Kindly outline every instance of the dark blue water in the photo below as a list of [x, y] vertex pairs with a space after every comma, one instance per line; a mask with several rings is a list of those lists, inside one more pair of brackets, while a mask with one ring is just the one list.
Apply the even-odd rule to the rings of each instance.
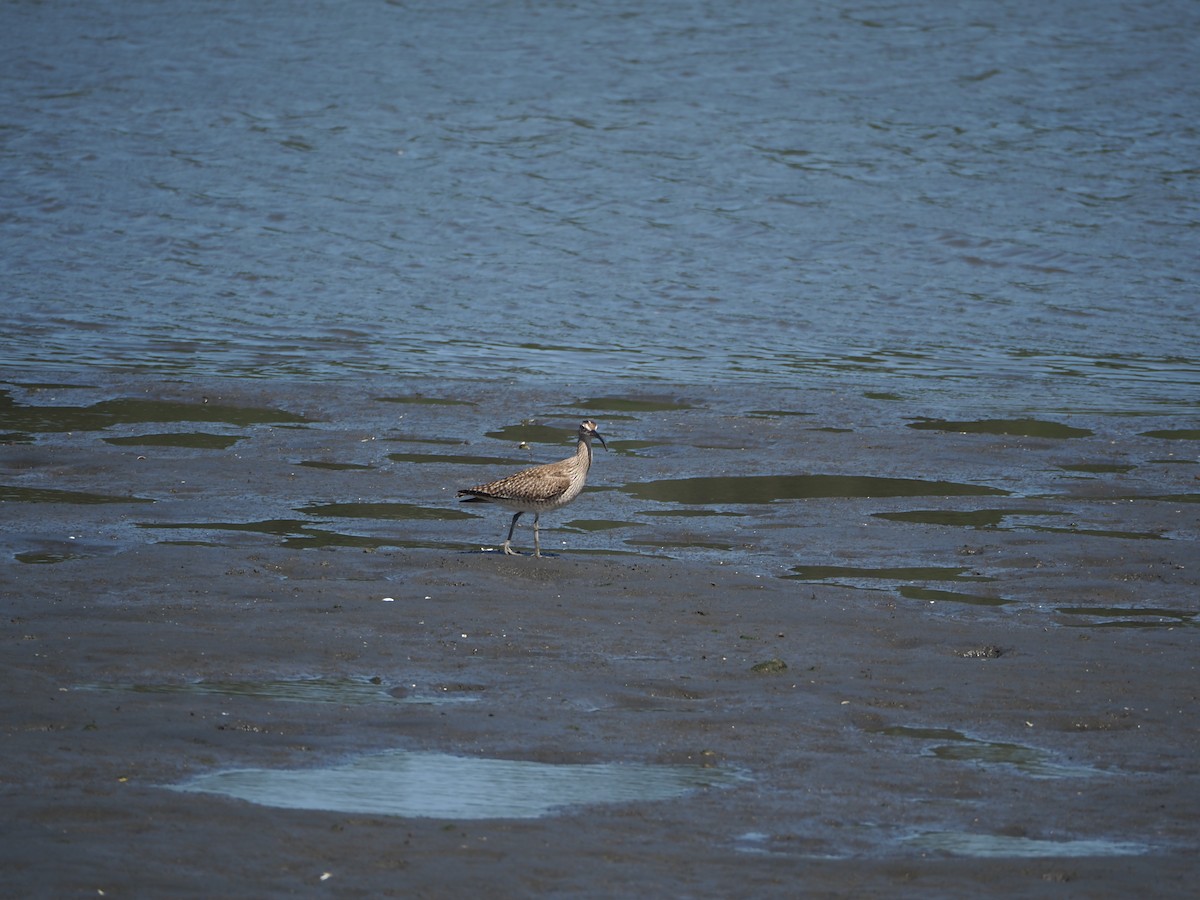
[[135, 2], [0, 5], [0, 310], [0, 364], [12, 379], [98, 381], [113, 368], [199, 379], [213, 373], [326, 380], [372, 374], [542, 381], [598, 380], [753, 386], [840, 384], [871, 391], [943, 394], [950, 405], [1016, 411], [1195, 412], [1200, 381], [1200, 166], [1200, 6], [1190, 0], [1132, 3], [1103, 0], [874, 3], [662, 0], [613, 2]]

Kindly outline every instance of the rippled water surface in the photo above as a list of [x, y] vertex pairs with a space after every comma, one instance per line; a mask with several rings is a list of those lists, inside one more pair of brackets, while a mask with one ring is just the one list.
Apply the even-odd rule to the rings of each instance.
[[691, 2], [185, 3], [5, 3], [0, 12], [5, 91], [0, 94], [0, 365], [33, 380], [118, 368], [191, 378], [217, 373], [327, 379], [367, 373], [475, 378], [593, 379], [802, 386], [834, 381], [867, 390], [940, 394], [948, 409], [1194, 412], [1199, 371], [1197, 133], [1200, 7], [1190, 1], [903, 3]]

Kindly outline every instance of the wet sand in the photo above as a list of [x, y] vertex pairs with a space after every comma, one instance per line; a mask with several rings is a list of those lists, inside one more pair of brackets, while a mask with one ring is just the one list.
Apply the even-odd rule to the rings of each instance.
[[[418, 453], [519, 457], [523, 451], [479, 432], [520, 423], [525, 408], [560, 427], [577, 416], [544, 396], [439, 392], [469, 405], [419, 403], [418, 393], [384, 389], [352, 398], [337, 389], [234, 383], [191, 386], [131, 381], [103, 389], [19, 389], [5, 432], [31, 435], [2, 447], [4, 483], [3, 788], [1, 866], [4, 896], [412, 896], [966, 896], [1192, 896], [1200, 818], [1194, 479], [1193, 447], [1094, 427], [1092, 436], [930, 435], [844, 399], [791, 398], [790, 416], [749, 416], [760, 403], [681, 396], [594, 414], [617, 451], [598, 458], [591, 492], [543, 525], [543, 560], [494, 553], [509, 518], [501, 509], [454, 519], [453, 488], [499, 472], [486, 463], [416, 462]], [[736, 772], [745, 780], [660, 802], [581, 805], [544, 818], [457, 820], [281, 809], [167, 789], [209, 772], [245, 768], [314, 768], [396, 749], [551, 763], [662, 763]], [[828, 497], [714, 508], [641, 499], [628, 486], [748, 470], [834, 473], [839, 457], [874, 475], [992, 486], [1009, 494], [947, 498]], [[223, 408], [286, 410], [306, 421], [161, 426], [97, 405], [115, 397]], [[239, 438], [226, 448], [104, 442], [104, 438], [205, 431]], [[1013, 510], [1014, 527], [967, 528], [930, 521], [930, 514], [986, 509]], [[52, 430], [29, 410], [56, 405], [91, 411], [92, 429]], [[335, 687], [317, 699], [281, 700], [278, 687], [320, 677]], [[796, 435], [803, 422], [803, 461], [755, 464]], [[565, 445], [534, 445], [530, 463], [565, 456]], [[379, 687], [371, 702], [336, 685]], [[794, 568], [841, 565], [844, 577]]]

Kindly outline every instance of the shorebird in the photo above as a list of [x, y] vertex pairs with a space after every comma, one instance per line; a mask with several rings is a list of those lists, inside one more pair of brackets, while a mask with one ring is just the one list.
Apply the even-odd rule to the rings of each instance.
[[540, 557], [539, 523], [540, 513], [560, 509], [575, 499], [583, 489], [592, 460], [591, 439], [596, 437], [607, 451], [607, 446], [594, 421], [585, 419], [578, 428], [578, 443], [574, 455], [558, 462], [530, 468], [496, 481], [461, 490], [456, 493], [465, 502], [490, 502], [515, 510], [503, 548], [505, 555], [521, 555], [510, 547], [516, 523], [524, 512], [534, 513], [534, 530], [535, 557]]

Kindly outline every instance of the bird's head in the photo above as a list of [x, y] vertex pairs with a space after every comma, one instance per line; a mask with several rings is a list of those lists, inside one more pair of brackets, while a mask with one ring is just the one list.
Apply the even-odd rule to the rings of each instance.
[[601, 444], [607, 452], [607, 446], [604, 438], [598, 430], [598, 426], [596, 422], [589, 419], [582, 422], [579, 428], [579, 440], [588, 441], [593, 437], [599, 440]]

